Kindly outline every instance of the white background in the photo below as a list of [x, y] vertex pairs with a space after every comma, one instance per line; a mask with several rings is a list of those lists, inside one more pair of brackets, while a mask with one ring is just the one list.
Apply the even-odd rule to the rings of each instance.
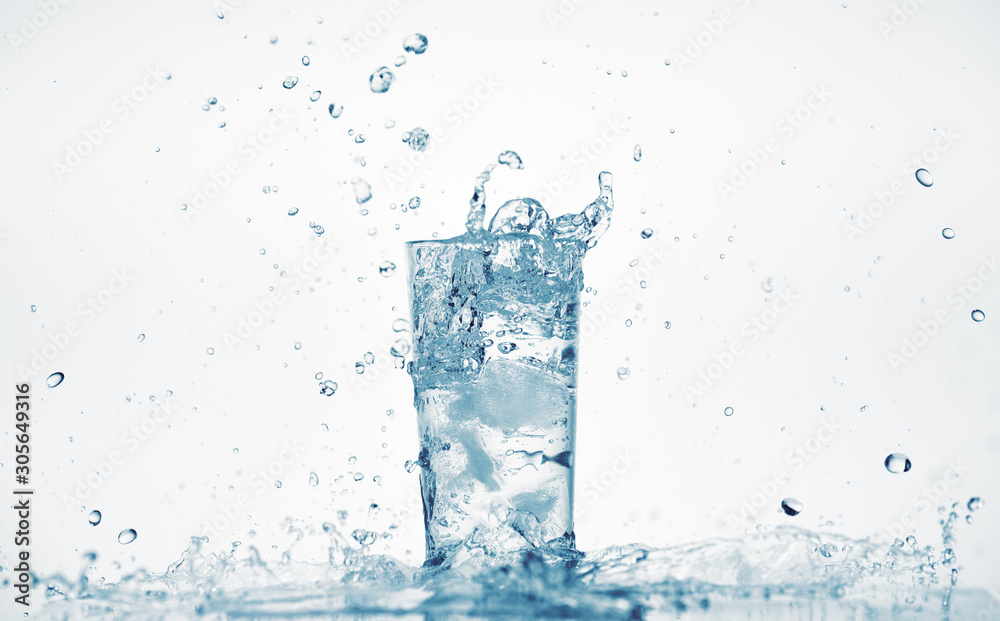
[[[732, 519], [745, 501], [758, 504], [753, 520], [887, 540], [909, 513], [920, 544], [940, 545], [939, 507], [981, 495], [987, 506], [958, 531], [961, 586], [999, 586], [997, 536], [1000, 283], [984, 264], [998, 255], [995, 183], [1000, 9], [993, 2], [734, 2], [694, 3], [529, 2], [265, 3], [69, 1], [45, 19], [44, 3], [18, 0], [1, 7], [4, 129], [0, 275], [5, 391], [28, 376], [33, 386], [34, 569], [77, 574], [83, 551], [98, 551], [96, 575], [112, 578], [138, 567], [160, 571], [244, 493], [247, 504], [211, 543], [221, 549], [237, 538], [273, 555], [285, 547], [284, 518], [395, 533], [378, 548], [417, 564], [423, 545], [416, 476], [402, 467], [417, 449], [410, 377], [391, 367], [392, 321], [407, 316], [403, 241], [461, 233], [474, 178], [501, 150], [517, 150], [526, 170], [497, 172], [489, 194], [493, 205], [518, 195], [541, 197], [552, 214], [580, 209], [596, 195], [599, 171], [614, 172], [616, 206], [612, 227], [586, 260], [587, 286], [578, 426], [577, 537], [582, 550], [635, 541], [655, 546], [744, 532]], [[408, 172], [402, 133], [418, 125], [438, 134], [424, 158]], [[281, 297], [245, 342], [230, 348], [225, 337], [276, 291]], [[231, 161], [240, 169], [203, 208], [183, 210]], [[5, 419], [0, 475], [5, 491], [13, 481], [12, 415]], [[169, 392], [174, 409], [140, 440], [131, 432]], [[132, 279], [98, 313], [84, 310], [122, 269]], [[429, 50], [394, 69], [406, 34], [426, 34]], [[385, 95], [369, 92], [367, 76], [382, 64], [393, 68], [397, 79]], [[275, 118], [272, 109], [292, 118], [259, 150], [243, 147]], [[285, 441], [302, 447], [277, 476], [252, 474], [279, 458]], [[121, 462], [90, 491], [78, 485], [117, 450]], [[368, 180], [374, 193], [364, 217], [350, 187], [355, 176]], [[881, 464], [895, 450], [912, 458], [912, 471], [893, 476]], [[778, 512], [783, 497], [798, 497], [806, 509], [794, 519]], [[687, 397], [701, 370], [717, 376], [700, 396]], [[316, 372], [341, 385], [332, 398], [319, 395]], [[376, 354], [375, 366], [357, 377], [353, 368], [368, 350]], [[711, 365], [735, 344], [743, 349], [725, 369]], [[89, 136], [80, 165], [56, 172]], [[414, 196], [423, 199], [417, 212], [389, 208]], [[67, 375], [62, 385], [47, 390], [44, 378], [56, 370]], [[45, 356], [71, 321], [78, 333]], [[8, 566], [10, 515], [4, 513], [3, 559]], [[922, 165], [934, 176], [928, 189], [913, 178]], [[390, 278], [378, 275], [383, 259], [401, 266]], [[123, 528], [137, 529], [137, 542], [117, 544]], [[905, 338], [922, 344], [899, 361]], [[96, 528], [86, 522], [94, 507], [105, 516]], [[740, 166], [751, 174], [726, 190]], [[339, 119], [327, 114], [331, 102], [345, 106]], [[307, 262], [325, 242], [326, 260]], [[309, 221], [326, 228], [317, 240]]]

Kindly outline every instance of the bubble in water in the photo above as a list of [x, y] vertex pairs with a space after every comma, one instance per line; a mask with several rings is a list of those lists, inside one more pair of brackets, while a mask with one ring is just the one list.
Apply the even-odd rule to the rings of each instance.
[[139, 342], [143, 342], [145, 338], [145, 334], [144, 333], [140, 333], [137, 337], [137, 341]]
[[131, 543], [136, 540], [137, 536], [137, 532], [133, 529], [125, 529], [120, 532], [118, 536], [118, 540], [120, 544], [126, 545]]
[[315, 102], [321, 97], [321, 90], [317, 90], [310, 94], [310, 101]]
[[102, 516], [101, 512], [97, 510], [93, 510], [89, 515], [88, 521], [92, 526], [96, 526], [101, 522]]
[[352, 181], [353, 188], [357, 204], [363, 204], [372, 198], [371, 186], [365, 181], [359, 177], [355, 177]]
[[982, 322], [985, 318], [985, 313], [979, 309], [974, 309], [971, 314], [971, 318], [976, 322]]
[[423, 151], [427, 148], [429, 136], [428, 132], [422, 128], [416, 127], [409, 132], [406, 141], [411, 149], [418, 151]]
[[641, 231], [640, 235], [641, 235], [642, 239], [648, 239], [652, 236], [654, 232], [652, 228], [646, 228]]
[[665, 321], [664, 324], [664, 328], [666, 329], [670, 329], [672, 324], [671, 323], [670, 321]]
[[310, 472], [309, 479], [309, 484], [313, 487], [314, 487], [318, 486], [319, 482], [319, 480], [318, 476], [316, 472]]
[[630, 374], [630, 368], [622, 366], [617, 369], [617, 375], [619, 380], [623, 380], [627, 379]]
[[504, 354], [508, 354], [517, 349], [517, 344], [512, 342], [503, 342], [496, 345], [499, 351]]
[[404, 318], [398, 318], [393, 321], [392, 326], [392, 330], [396, 332], [403, 332], [408, 331], [409, 327], [409, 321]]
[[379, 93], [383, 93], [387, 91], [393, 82], [395, 76], [388, 67], [383, 66], [377, 69], [369, 78], [369, 85], [372, 92]]
[[379, 274], [384, 277], [389, 277], [393, 275], [396, 269], [396, 265], [392, 262], [387, 260], [380, 263], [379, 268]]
[[728, 417], [728, 416], [732, 416], [735, 410], [731, 407], [727, 406], [724, 410], [724, 415]]
[[208, 349], [207, 347], [206, 353], [209, 355], [214, 355], [215, 351], [213, 347], [209, 347]]
[[985, 504], [983, 500], [979, 497], [971, 497], [967, 504], [967, 507], [970, 512], [974, 512], [982, 508]]
[[276, 480], [274, 484], [274, 485], [276, 489], [280, 489], [282, 486], [282, 481], [278, 480]]
[[364, 476], [362, 472], [358, 472], [354, 474], [354, 481], [359, 481], [363, 480]]
[[408, 201], [407, 205], [409, 209], [414, 210], [418, 209], [421, 204], [421, 200], [418, 196], [414, 196]]
[[343, 110], [343, 106], [331, 103], [328, 108], [330, 116], [334, 118], [338, 118], [342, 114]]
[[522, 159], [515, 151], [508, 150], [501, 153], [498, 157], [498, 162], [512, 169], [523, 169], [524, 167]]
[[633, 151], [633, 159], [637, 162], [641, 161], [642, 155], [641, 145], [636, 144]]
[[421, 54], [426, 51], [428, 44], [428, 40], [426, 36], [418, 33], [414, 33], [405, 37], [403, 43], [404, 50], [416, 54]]
[[945, 228], [942, 230], [942, 234], [945, 239], [953, 239], [955, 236], [955, 232], [953, 229], [949, 228]]
[[795, 498], [785, 498], [781, 503], [781, 508], [787, 516], [797, 516], [803, 509], [803, 504]]
[[396, 357], [403, 357], [410, 352], [410, 342], [406, 339], [397, 339], [390, 348], [390, 354]]
[[863, 405], [862, 407], [861, 405], [860, 412], [862, 412], [862, 413], [867, 411], [868, 407], [867, 405]]
[[320, 394], [328, 397], [334, 395], [338, 387], [337, 383], [331, 380], [327, 380], [320, 383]]
[[401, 55], [395, 59], [394, 64], [396, 67], [400, 67], [404, 65], [406, 62], [406, 57]]
[[34, 313], [37, 309], [36, 305], [31, 305], [30, 308], [30, 312]]
[[355, 142], [359, 144], [364, 143], [366, 139], [364, 134], [359, 133], [355, 138]]
[[300, 210], [296, 207], [291, 207], [287, 212], [289, 216], [293, 216], [297, 214]]
[[55, 372], [50, 375], [46, 380], [46, 385], [50, 388], [56, 387], [61, 384], [65, 377], [62, 372]]
[[298, 78], [294, 76], [288, 76], [283, 83], [284, 88], [289, 89], [293, 88], [298, 82]]
[[925, 169], [921, 168], [916, 171], [915, 176], [918, 182], [925, 187], [931, 187], [933, 183], [932, 175]]
[[362, 361], [357, 361], [355, 364], [355, 370], [356, 374], [363, 374], [365, 371], [365, 365]]
[[908, 472], [912, 466], [910, 459], [905, 454], [899, 453], [892, 453], [885, 458], [884, 464], [886, 469], [891, 473], [898, 474]]
[[404, 465], [404, 467], [407, 473], [413, 473], [419, 465], [419, 460], [407, 460]]
[[909, 545], [915, 550], [916, 550], [918, 543], [918, 542], [915, 536], [912, 535], [908, 535], [910, 536], [907, 536], [905, 542]]

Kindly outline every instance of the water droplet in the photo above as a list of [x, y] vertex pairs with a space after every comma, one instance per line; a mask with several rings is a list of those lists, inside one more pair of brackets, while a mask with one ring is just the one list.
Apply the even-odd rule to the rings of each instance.
[[369, 365], [374, 364], [375, 360], [375, 355], [371, 352], [369, 351], [364, 354], [363, 358], [365, 363]]
[[362, 374], [365, 372], [365, 368], [366, 368], [364, 363], [358, 360], [355, 364], [355, 370], [356, 374]]
[[498, 157], [498, 162], [512, 169], [523, 169], [524, 167], [522, 159], [515, 151], [508, 150], [501, 153]]
[[402, 357], [410, 352], [410, 342], [406, 339], [397, 339], [390, 348], [390, 354], [396, 357]]
[[664, 324], [664, 328], [666, 329], [670, 329], [672, 324], [671, 323], [670, 321], [665, 321]]
[[862, 405], [860, 409], [860, 412], [864, 412], [867, 411], [868, 407], [867, 405]]
[[396, 265], [392, 262], [387, 260], [380, 263], [379, 268], [379, 274], [382, 276], [387, 278], [393, 275], [396, 269]]
[[260, 256], [261, 255], [265, 255], [266, 254], [266, 250], [265, 248], [261, 248], [259, 251]]
[[734, 412], [733, 408], [727, 406], [724, 410], [724, 415], [728, 417], [728, 416], [732, 416]]
[[313, 487], [314, 487], [318, 486], [319, 482], [319, 478], [316, 472], [310, 472], [309, 479], [309, 484]]
[[918, 543], [918, 542], [915, 536], [912, 535], [908, 535], [910, 536], [907, 536], [905, 542], [909, 545], [915, 550], [916, 550]]
[[327, 380], [320, 383], [320, 394], [328, 397], [334, 395], [338, 387], [337, 383], [331, 380]]
[[343, 106], [331, 103], [328, 109], [330, 116], [334, 118], [338, 118], [342, 114], [343, 110]]
[[785, 498], [781, 503], [781, 508], [787, 516], [797, 516], [803, 509], [803, 504], [795, 498]]
[[215, 351], [213, 347], [209, 347], [206, 351], [208, 355], [214, 355]]
[[323, 378], [323, 373], [321, 372], [317, 372], [314, 377], [315, 377], [316, 380], [322, 380]]
[[980, 497], [971, 497], [967, 504], [967, 507], [970, 512], [974, 512], [984, 507], [985, 503]]
[[37, 308], [36, 305], [31, 305], [29, 308], [32, 313], [36, 312]]
[[315, 90], [309, 97], [310, 101], [315, 102], [321, 97], [321, 91], [319, 90]]
[[387, 91], [393, 82], [395, 77], [388, 67], [382, 66], [373, 73], [372, 73], [369, 79], [369, 85], [372, 92], [379, 93], [383, 93]]
[[619, 380], [623, 380], [627, 379], [630, 374], [630, 368], [622, 366], [617, 369], [617, 375]]
[[786, 160], [781, 160], [780, 163], [782, 165], [786, 165]]
[[360, 472], [356, 472], [353, 477], [354, 481], [360, 481], [364, 479], [364, 475]]
[[411, 149], [420, 152], [425, 150], [428, 145], [429, 133], [421, 127], [416, 127], [408, 133], [405, 140]]
[[400, 67], [404, 65], [406, 62], [406, 57], [401, 55], [395, 59], [394, 64], [396, 67]]
[[137, 536], [137, 532], [133, 529], [125, 529], [120, 532], [118, 536], [118, 540], [120, 544], [126, 545], [131, 543], [136, 540]]
[[408, 331], [409, 327], [409, 323], [407, 319], [402, 318], [398, 318], [393, 321], [392, 326], [392, 330], [396, 332], [403, 332]]
[[239, 449], [238, 447], [234, 447], [233, 450], [233, 454], [239, 454]]
[[670, 66], [671, 63], [669, 59], [665, 59], [664, 61], [664, 65], [666, 66]]
[[974, 309], [971, 314], [971, 318], [976, 322], [980, 322], [984, 321], [985, 317], [985, 313], [979, 309]]
[[654, 232], [652, 228], [646, 228], [641, 231], [640, 235], [641, 235], [642, 239], [648, 239], [652, 236]]
[[305, 66], [309, 66], [310, 62], [310, 60], [309, 56], [305, 55], [304, 55], [301, 60], [303, 65]]
[[65, 377], [62, 372], [55, 372], [50, 375], [46, 380], [46, 385], [50, 388], [56, 387], [62, 383]]
[[289, 216], [293, 216], [297, 214], [300, 210], [296, 207], [291, 207], [287, 212]]
[[355, 138], [355, 142], [359, 144], [364, 143], [366, 139], [364, 134], [359, 133]]
[[413, 473], [419, 465], [419, 462], [416, 460], [407, 460], [404, 465], [404, 467], [407, 473]]
[[278, 480], [276, 480], [274, 484], [274, 485], [276, 489], [280, 489], [282, 486], [282, 481]]
[[946, 239], [953, 239], [955, 236], [955, 232], [953, 229], [949, 228], [944, 228], [942, 231], [942, 236]]
[[372, 198], [371, 187], [368, 183], [359, 177], [355, 177], [352, 181], [353, 188], [357, 204], [363, 204]]
[[773, 290], [773, 281], [772, 277], [768, 277], [765, 281], [762, 281], [761, 286], [762, 290], [767, 293], [771, 293]]
[[283, 88], [289, 89], [293, 88], [298, 82], [298, 78], [294, 76], [288, 76], [283, 83]]
[[912, 465], [910, 459], [905, 454], [899, 453], [892, 453], [886, 457], [884, 463], [885, 467], [890, 473], [899, 474], [907, 472], [911, 469]]
[[933, 183], [932, 175], [925, 169], [921, 168], [916, 171], [915, 176], [918, 182], [925, 187], [931, 187]]
[[270, 42], [272, 45], [277, 43], [278, 39], [279, 38], [275, 35], [272, 35], [270, 38]]
[[636, 144], [633, 151], [633, 159], [637, 162], [641, 161], [642, 156], [642, 152], [641, 145]]
[[496, 345], [499, 351], [504, 354], [508, 354], [517, 349], [517, 344], [512, 342], [503, 342]]
[[97, 510], [94, 510], [90, 512], [88, 520], [91, 525], [94, 526], [98, 525], [101, 522], [102, 516], [101, 512]]
[[428, 40], [426, 36], [418, 33], [414, 33], [405, 37], [403, 43], [404, 50], [416, 54], [422, 54], [426, 51], [428, 44]]
[[418, 196], [414, 196], [408, 201], [407, 205], [409, 209], [414, 210], [418, 209], [421, 204], [421, 200]]

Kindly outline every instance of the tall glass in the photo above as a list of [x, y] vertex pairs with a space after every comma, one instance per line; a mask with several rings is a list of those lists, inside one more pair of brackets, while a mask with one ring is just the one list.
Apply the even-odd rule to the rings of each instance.
[[484, 240], [465, 236], [449, 240], [417, 241], [407, 243], [413, 332], [413, 378], [420, 436], [420, 476], [428, 560], [435, 563], [466, 541], [487, 543], [496, 552], [542, 544], [573, 549], [573, 472], [576, 405], [576, 357], [582, 253], [565, 252], [536, 235], [509, 233]]

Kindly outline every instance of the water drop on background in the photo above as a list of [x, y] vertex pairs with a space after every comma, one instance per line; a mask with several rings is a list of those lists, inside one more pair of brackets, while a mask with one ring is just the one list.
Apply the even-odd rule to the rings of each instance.
[[418, 152], [423, 151], [427, 148], [429, 135], [427, 131], [420, 127], [416, 127], [409, 132], [406, 141], [411, 149]]
[[379, 274], [384, 277], [389, 277], [393, 275], [396, 269], [396, 265], [392, 262], [387, 260], [380, 263], [379, 268]]
[[372, 198], [371, 187], [368, 183], [359, 177], [355, 177], [352, 181], [352, 184], [357, 204], [363, 204]]
[[942, 231], [942, 236], [946, 239], [953, 239], [955, 236], [955, 232], [953, 229], [949, 228], [944, 228]]
[[636, 144], [633, 151], [633, 158], [635, 162], [640, 162], [642, 157], [641, 145]]
[[120, 544], [126, 545], [131, 543], [136, 540], [137, 536], [137, 532], [133, 529], [125, 529], [120, 532], [118, 536], [118, 540]]
[[651, 238], [654, 232], [652, 228], [646, 228], [641, 231], [640, 235], [641, 235], [642, 239], [647, 239]]
[[931, 174], [925, 169], [921, 168], [916, 171], [915, 176], [918, 182], [925, 187], [931, 187], [933, 184], [933, 180]]
[[365, 371], [365, 365], [362, 361], [357, 361], [355, 364], [355, 370], [356, 374], [363, 374]]
[[310, 101], [315, 102], [321, 97], [321, 91], [317, 90], [310, 95]]
[[912, 465], [910, 459], [905, 454], [899, 453], [892, 453], [886, 457], [884, 463], [886, 468], [890, 473], [899, 474], [907, 472], [911, 469]]
[[328, 397], [334, 395], [338, 387], [337, 383], [331, 380], [327, 380], [320, 383], [320, 394]]
[[974, 512], [982, 508], [985, 504], [980, 497], [971, 497], [967, 504], [967, 507], [970, 512]]
[[283, 83], [283, 88], [289, 89], [293, 88], [298, 82], [298, 78], [294, 76], [288, 76]]
[[666, 329], [670, 329], [672, 325], [670, 321], [665, 321], [664, 324], [664, 328]]
[[319, 479], [317, 473], [313, 472], [311, 472], [309, 476], [309, 482], [312, 487], [316, 487], [319, 483]]
[[36, 305], [32, 305], [28, 308], [30, 308], [30, 312], [34, 313], [37, 309]]
[[395, 77], [388, 67], [383, 66], [370, 75], [369, 81], [370, 91], [377, 93], [383, 93], [387, 91], [393, 82]]
[[290, 207], [287, 213], [289, 216], [293, 216], [297, 214], [299, 210], [297, 207]]
[[617, 369], [617, 375], [620, 380], [624, 380], [628, 378], [630, 374], [630, 368], [622, 366]]
[[343, 106], [335, 104], [330, 104], [328, 109], [330, 116], [334, 118], [338, 118], [342, 114], [343, 110]]
[[979, 309], [974, 309], [971, 314], [971, 318], [976, 322], [980, 322], [984, 321], [985, 317], [985, 313]]
[[61, 384], [65, 377], [62, 372], [55, 372], [50, 375], [46, 380], [46, 385], [50, 388], [56, 387]]
[[410, 210], [415, 210], [419, 208], [421, 204], [421, 200], [418, 196], [414, 196], [408, 201], [407, 205]]
[[93, 510], [89, 515], [88, 519], [90, 524], [94, 526], [98, 525], [101, 521], [102, 516], [101, 512], [97, 510]]
[[426, 51], [428, 44], [428, 40], [426, 36], [418, 33], [414, 33], [405, 37], [403, 43], [404, 50], [416, 54], [422, 54]]
[[734, 411], [732, 407], [727, 406], [724, 410], [724, 414], [728, 417], [733, 415]]
[[781, 508], [786, 515], [795, 516], [802, 512], [803, 506], [801, 502], [793, 498], [785, 498], [781, 503]]
[[303, 56], [301, 60], [303, 65], [307, 67], [310, 63], [310, 59], [309, 56], [305, 55], [306, 56]]

